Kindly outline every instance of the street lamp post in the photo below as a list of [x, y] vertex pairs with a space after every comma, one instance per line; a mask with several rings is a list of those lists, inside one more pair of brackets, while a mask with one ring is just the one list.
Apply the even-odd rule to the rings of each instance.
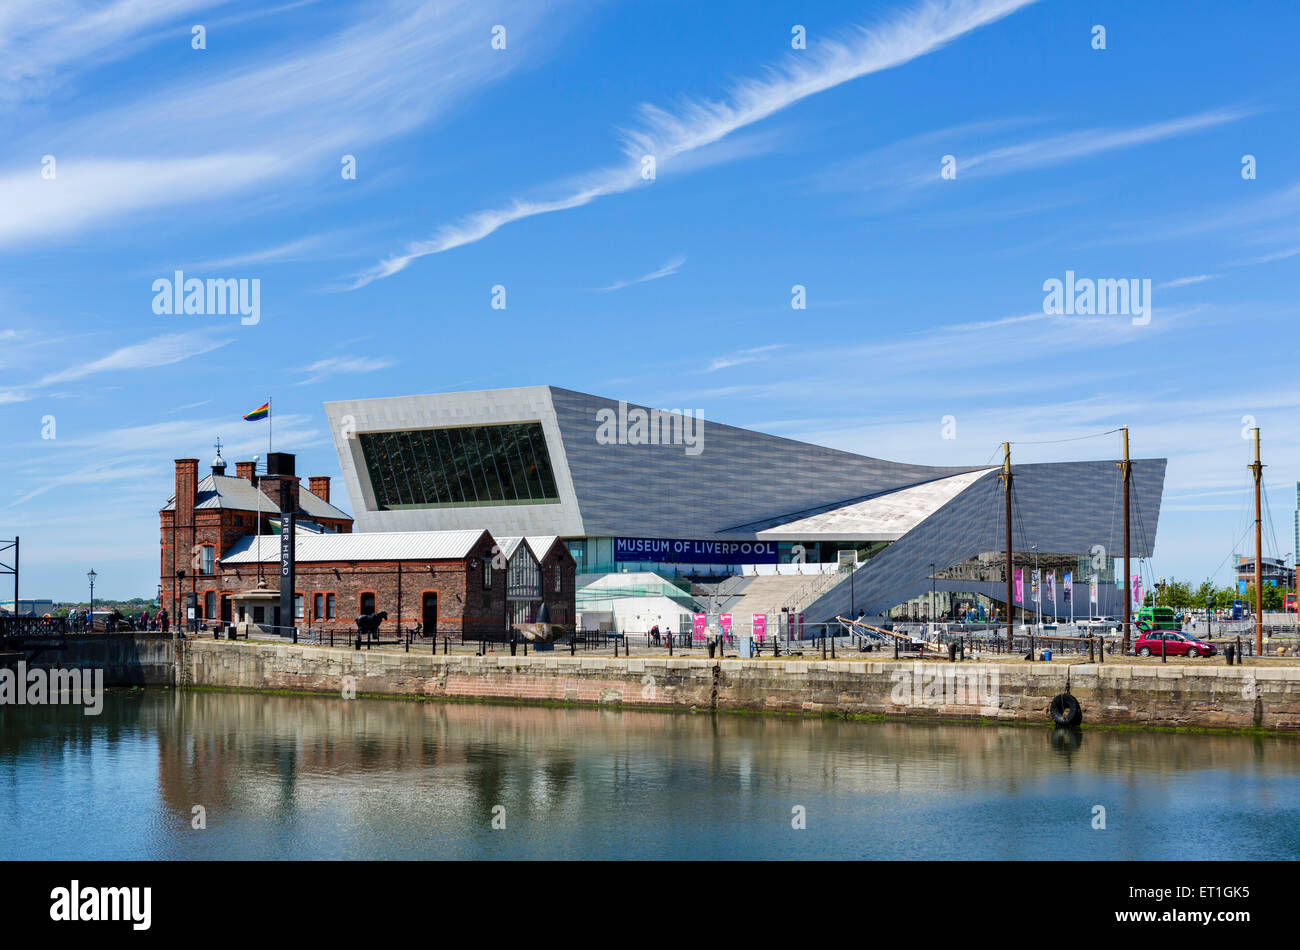
[[1042, 629], [1042, 621], [1041, 588], [1042, 580], [1039, 570], [1038, 552], [1037, 549], [1038, 545], [1036, 544], [1030, 546], [1034, 556], [1035, 599], [1037, 619], [1037, 624], [1040, 634]]
[[88, 615], [88, 630], [93, 633], [94, 592], [94, 587], [95, 579], [97, 575], [92, 568], [87, 575], [90, 587], [90, 607]]
[[932, 583], [932, 592], [930, 617], [932, 624], [937, 622], [935, 589], [936, 583], [935, 574], [936, 564], [931, 562], [930, 567]]
[[186, 571], [182, 568], [176, 570], [176, 580], [173, 591], [173, 601], [174, 615], [171, 619], [176, 624], [177, 630], [181, 638], [184, 638], [184, 627], [181, 620], [181, 611], [178, 599], [179, 594], [183, 589], [183, 582]]

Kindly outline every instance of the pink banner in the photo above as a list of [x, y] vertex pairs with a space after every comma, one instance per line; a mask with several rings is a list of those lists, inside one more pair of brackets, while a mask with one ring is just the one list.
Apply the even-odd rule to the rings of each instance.
[[765, 640], [765, 614], [759, 613], [752, 616], [752, 631], [756, 640], [761, 641]]
[[1142, 587], [1140, 575], [1132, 575], [1131, 581], [1132, 583], [1132, 596], [1134, 606], [1141, 606], [1143, 599]]
[[729, 638], [731, 634], [732, 622], [732, 614], [728, 613], [723, 613], [720, 618], [720, 622], [722, 630], [724, 636]]
[[1014, 569], [1014, 592], [1016, 602], [1024, 603], [1023, 592], [1023, 569]]
[[705, 632], [706, 618], [704, 613], [697, 613], [693, 615], [693, 638], [695, 642], [703, 642], [705, 638]]

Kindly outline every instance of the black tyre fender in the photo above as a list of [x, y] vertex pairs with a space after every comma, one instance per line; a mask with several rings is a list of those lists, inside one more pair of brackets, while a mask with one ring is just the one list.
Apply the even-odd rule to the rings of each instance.
[[1077, 726], [1082, 722], [1083, 716], [1082, 708], [1077, 699], [1068, 693], [1061, 693], [1054, 697], [1049, 706], [1049, 712], [1054, 723], [1058, 726], [1069, 728]]

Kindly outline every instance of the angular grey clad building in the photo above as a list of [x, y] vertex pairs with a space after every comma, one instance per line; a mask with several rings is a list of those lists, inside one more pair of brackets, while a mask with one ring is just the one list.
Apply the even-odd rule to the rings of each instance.
[[[976, 596], [998, 604], [1005, 598], [1003, 497], [997, 469], [983, 466], [927, 466], [873, 458], [705, 420], [689, 413], [657, 410], [555, 387], [536, 387], [333, 402], [325, 404], [358, 531], [486, 529], [496, 536], [555, 535], [565, 540], [582, 574], [647, 571], [688, 579], [739, 573], [746, 565], [847, 562], [843, 579], [800, 608], [811, 622], [850, 613], [878, 614], [932, 589]], [[1123, 607], [1114, 578], [1114, 559], [1123, 551], [1120, 468], [1108, 461], [1015, 465], [1013, 529], [1017, 567], [1025, 566], [1025, 600], [1035, 554], [1042, 569], [1074, 575], [1077, 615], [1088, 615], [1088, 577], [1099, 576], [1097, 613], [1114, 614]], [[1141, 458], [1133, 462], [1131, 551], [1134, 558], [1150, 556], [1154, 548], [1166, 462]]]

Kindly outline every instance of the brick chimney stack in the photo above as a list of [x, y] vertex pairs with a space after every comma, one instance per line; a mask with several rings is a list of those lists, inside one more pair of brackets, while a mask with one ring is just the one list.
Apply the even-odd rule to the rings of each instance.
[[313, 476], [309, 478], [309, 491], [327, 503], [330, 501], [330, 476]]
[[254, 469], [255, 462], [251, 461], [238, 461], [236, 464], [236, 476], [247, 480], [252, 484], [256, 485], [256, 479]]
[[179, 526], [193, 525], [199, 459], [175, 459], [175, 524]]
[[[289, 453], [268, 453], [268, 472], [262, 479], [262, 489], [283, 511], [294, 512], [299, 511], [299, 481], [294, 472], [294, 455]], [[288, 506], [282, 504], [282, 486], [286, 486], [289, 494]]]

